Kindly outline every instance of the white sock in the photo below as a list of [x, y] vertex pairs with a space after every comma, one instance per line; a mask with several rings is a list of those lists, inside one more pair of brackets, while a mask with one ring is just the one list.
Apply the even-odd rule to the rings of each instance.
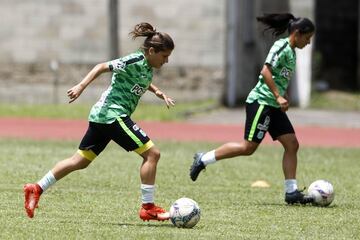
[[297, 190], [297, 180], [295, 179], [286, 179], [284, 183], [285, 188], [285, 192], [288, 193], [295, 192], [293, 191]]
[[215, 150], [211, 150], [213, 151], [210, 151], [206, 153], [202, 156], [201, 160], [204, 164], [206, 167], [208, 164], [212, 164], [216, 162], [215, 155]]
[[141, 184], [142, 203], [144, 204], [147, 203], [154, 203], [154, 198], [155, 186], [153, 185]]
[[37, 184], [42, 188], [43, 192], [44, 192], [52, 185], [57, 181], [51, 171], [49, 171]]

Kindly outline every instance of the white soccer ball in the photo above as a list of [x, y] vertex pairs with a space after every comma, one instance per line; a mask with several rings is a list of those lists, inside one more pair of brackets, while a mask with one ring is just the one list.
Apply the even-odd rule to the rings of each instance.
[[170, 219], [174, 226], [181, 228], [191, 228], [195, 226], [199, 221], [200, 219], [201, 211], [198, 204], [193, 200], [189, 198], [184, 197], [177, 200], [171, 205], [170, 210]]
[[308, 190], [308, 194], [313, 197], [314, 197], [314, 200], [313, 204], [316, 205], [324, 207], [330, 205], [334, 199], [335, 194], [334, 191], [333, 185], [328, 181], [324, 180], [316, 180], [309, 186]]

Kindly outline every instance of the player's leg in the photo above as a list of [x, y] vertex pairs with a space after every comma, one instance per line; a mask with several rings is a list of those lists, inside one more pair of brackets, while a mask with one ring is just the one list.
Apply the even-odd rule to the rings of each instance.
[[288, 133], [290, 134], [285, 134], [280, 136], [277, 138], [284, 148], [284, 150], [282, 162], [282, 166], [285, 179], [284, 185], [285, 189], [285, 193], [292, 193], [298, 190], [297, 182], [296, 178], [297, 160], [297, 153], [299, 146], [296, 136], [295, 137], [295, 134]]
[[[296, 179], [297, 159], [297, 153], [299, 148], [299, 144], [295, 134], [285, 134], [277, 138], [284, 148], [284, 150], [282, 162], [283, 171], [285, 179]], [[295, 189], [291, 189], [291, 190], [295, 190], [296, 188]]]
[[304, 194], [300, 191], [298, 189], [296, 177], [297, 161], [297, 152], [299, 148], [299, 145], [295, 134], [285, 134], [278, 137], [279, 142], [283, 145], [284, 151], [282, 163], [283, 171], [285, 179], [284, 183], [285, 187], [285, 201], [289, 204], [299, 203], [303, 204], [310, 203], [314, 200], [312, 198]]
[[142, 164], [140, 168], [141, 188], [141, 196], [142, 206], [139, 213], [140, 218], [145, 221], [152, 220], [159, 220], [161, 221], [169, 219], [169, 213], [161, 207], [155, 205], [154, 201], [155, 187], [155, 183], [157, 164], [160, 158], [160, 151], [154, 146], [146, 151], [140, 154], [142, 156], [143, 160]]
[[245, 156], [250, 155], [254, 153], [264, 137], [268, 127], [270, 121], [268, 115], [268, 108], [263, 105], [259, 105], [256, 101], [254, 103], [246, 105], [246, 114], [245, 133], [244, 140], [240, 142], [232, 142], [226, 143], [214, 150], [204, 153], [196, 153], [194, 156], [194, 160], [190, 168], [190, 178], [195, 182], [200, 172], [208, 165], [216, 162], [220, 160], [225, 159], [232, 158], [238, 156]]
[[27, 214], [31, 219], [34, 215], [34, 210], [38, 207], [38, 203], [40, 199], [41, 194], [63, 177], [74, 171], [86, 168], [106, 146], [110, 139], [103, 139], [96, 136], [96, 130], [91, 122], [83, 139], [80, 144], [79, 149], [72, 157], [63, 160], [55, 164], [55, 166], [36, 183], [29, 183], [25, 185], [23, 189], [24, 191], [25, 201], [24, 203]]
[[[71, 157], [63, 160], [59, 162], [53, 167], [51, 171], [53, 175], [56, 180], [57, 181], [74, 171], [84, 169], [89, 166], [91, 162], [95, 159], [96, 155], [91, 151], [87, 151], [79, 150]], [[45, 192], [45, 186], [47, 190], [47, 186], [43, 185], [42, 187]]]
[[206, 168], [207, 165], [212, 164], [220, 160], [232, 158], [238, 156], [245, 156], [253, 154], [256, 150], [259, 144], [259, 143], [247, 141], [246, 139], [241, 142], [232, 142], [226, 143], [214, 150], [204, 153], [199, 152], [194, 155], [194, 160], [190, 168], [190, 176], [193, 181], [197, 181], [196, 180], [199, 174], [202, 170]]
[[29, 183], [24, 186], [25, 203], [24, 203], [27, 214], [31, 219], [34, 215], [34, 210], [38, 207], [38, 203], [40, 199], [40, 195], [59, 180], [65, 176], [73, 171], [85, 168], [92, 162], [77, 153], [76, 153], [71, 157], [61, 161], [56, 164], [53, 169], [43, 176], [43, 178], [36, 183]]
[[296, 177], [297, 163], [297, 153], [299, 148], [299, 144], [297, 139], [292, 125], [286, 114], [279, 109], [274, 109], [272, 113], [272, 124], [270, 125], [269, 132], [273, 139], [274, 140], [278, 140], [282, 145], [284, 149], [283, 157], [282, 161], [282, 165], [284, 176], [285, 201], [289, 204], [300, 203], [304, 204], [312, 202], [311, 198], [305, 195], [300, 191], [298, 189]]
[[216, 161], [218, 161], [224, 159], [232, 158], [238, 156], [245, 156], [252, 155], [256, 150], [259, 144], [259, 143], [255, 142], [251, 142], [246, 140], [241, 141], [243, 142], [232, 142], [226, 143], [219, 147], [215, 150], [215, 157]]
[[141, 156], [143, 160], [140, 168], [141, 190], [141, 196], [142, 204], [139, 215], [142, 220], [157, 220], [161, 221], [169, 219], [169, 214], [163, 209], [154, 204], [155, 183], [157, 164], [160, 158], [160, 152], [154, 145], [154, 144], [142, 129], [135, 124], [129, 117], [121, 117], [111, 126], [113, 127], [112, 134], [113, 132], [112, 139], [126, 150], [135, 152]]
[[156, 174], [157, 164], [160, 158], [160, 151], [154, 146], [144, 152], [140, 154], [142, 156], [143, 160], [142, 164], [140, 168], [140, 176], [142, 184], [153, 185], [155, 184], [155, 180]]

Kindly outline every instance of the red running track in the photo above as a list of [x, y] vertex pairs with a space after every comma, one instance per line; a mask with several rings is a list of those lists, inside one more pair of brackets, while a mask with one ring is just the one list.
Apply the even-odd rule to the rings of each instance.
[[[139, 126], [154, 140], [191, 141], [204, 141], [222, 143], [230, 141], [239, 141], [243, 139], [243, 125], [196, 124], [184, 122], [157, 122], [139, 121]], [[45, 119], [23, 118], [11, 118], [5, 117], [0, 119], [0, 138], [21, 138], [39, 140], [76, 140], [80, 141], [86, 130], [88, 123], [84, 120], [61, 120]], [[356, 128], [340, 128], [328, 127], [306, 126], [295, 126], [296, 133], [301, 146], [332, 147], [360, 147], [360, 129]], [[268, 134], [264, 141], [265, 144], [274, 144]]]

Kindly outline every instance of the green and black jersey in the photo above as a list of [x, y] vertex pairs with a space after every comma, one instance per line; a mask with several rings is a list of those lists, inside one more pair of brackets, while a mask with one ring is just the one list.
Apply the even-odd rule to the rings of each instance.
[[98, 102], [92, 107], [88, 118], [90, 122], [103, 123], [108, 124], [114, 122], [119, 116], [131, 116], [135, 109], [142, 94], [146, 92], [151, 83], [153, 75], [152, 67], [150, 67], [144, 55], [143, 51], [140, 50], [121, 58], [114, 60], [108, 62], [109, 69], [113, 72], [111, 84], [108, 88], [102, 95]]
[[[290, 80], [295, 70], [296, 62], [296, 54], [294, 50], [290, 46], [289, 42], [289, 38], [283, 38], [276, 41], [271, 48], [264, 63], [271, 67], [272, 76], [280, 95], [284, 96], [288, 87]], [[258, 83], [252, 90], [249, 94], [246, 103], [252, 103], [257, 100], [261, 105], [265, 105], [272, 106], [278, 108], [280, 107], [271, 91], [264, 81], [264, 77], [260, 74]]]

